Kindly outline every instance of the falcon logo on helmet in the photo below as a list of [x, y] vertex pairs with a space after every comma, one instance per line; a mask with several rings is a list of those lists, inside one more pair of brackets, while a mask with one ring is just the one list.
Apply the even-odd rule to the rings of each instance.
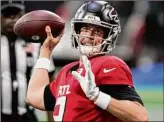
[[[90, 24], [102, 27], [105, 33], [103, 40], [101, 44], [102, 45], [93, 46], [92, 45], [93, 49], [89, 51], [92, 51], [89, 56], [93, 56], [95, 55], [108, 53], [112, 51], [115, 47], [117, 38], [121, 31], [120, 22], [116, 11], [108, 2], [100, 1], [92, 1], [82, 5], [77, 11], [74, 17], [71, 22], [72, 32], [72, 46], [77, 49], [80, 49], [80, 51], [83, 55], [84, 54], [87, 52], [83, 50], [85, 46], [87, 51], [88, 49], [88, 47], [81, 44], [79, 40], [80, 36], [80, 31], [81, 27], [85, 24]], [[100, 48], [97, 52], [97, 48], [100, 47]], [[85, 37], [87, 37], [86, 35]]]

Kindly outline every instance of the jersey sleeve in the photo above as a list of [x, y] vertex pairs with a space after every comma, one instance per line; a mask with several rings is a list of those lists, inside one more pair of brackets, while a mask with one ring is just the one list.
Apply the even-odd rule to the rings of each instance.
[[55, 86], [55, 81], [52, 82], [45, 87], [44, 94], [44, 105], [46, 110], [48, 111], [52, 111], [54, 108], [56, 101], [55, 94], [54, 94], [56, 89], [55, 88], [56, 84]]
[[141, 99], [141, 98], [136, 91], [135, 88], [127, 85], [102, 85], [98, 86], [100, 90], [101, 91], [107, 94], [108, 94], [114, 98], [118, 100], [127, 100], [139, 102], [141, 105], [144, 105], [142, 100]]
[[102, 64], [100, 68], [98, 73], [96, 74], [96, 78], [98, 85], [103, 84], [107, 84], [120, 85], [120, 84], [124, 85], [128, 85], [133, 86], [132, 77], [132, 76], [131, 72], [129, 68], [126, 64], [126, 63], [122, 61], [122, 60], [118, 58], [114, 58], [110, 59], [107, 58]]

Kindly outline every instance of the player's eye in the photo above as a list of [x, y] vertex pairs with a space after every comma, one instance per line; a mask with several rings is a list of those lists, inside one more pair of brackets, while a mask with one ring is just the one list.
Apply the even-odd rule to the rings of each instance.
[[87, 27], [83, 27], [82, 26], [81, 31], [85, 31], [84, 32], [89, 30], [89, 28]]
[[100, 29], [96, 29], [94, 32], [94, 34], [98, 36], [102, 36], [103, 35], [103, 31]]

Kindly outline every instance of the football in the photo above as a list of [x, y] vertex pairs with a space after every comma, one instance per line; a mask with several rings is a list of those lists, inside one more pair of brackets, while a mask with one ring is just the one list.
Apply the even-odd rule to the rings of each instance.
[[51, 30], [54, 37], [58, 36], [64, 28], [65, 27], [65, 23], [63, 19], [61, 17], [54, 13], [50, 11], [44, 10], [34, 10], [36, 11], [32, 11], [28, 13], [27, 13], [20, 18], [15, 24], [13, 28], [14, 31], [16, 35], [24, 39], [25, 41], [30, 42], [37, 43], [41, 43], [45, 40], [47, 36], [45, 30], [45, 28], [48, 24], [51, 28]]

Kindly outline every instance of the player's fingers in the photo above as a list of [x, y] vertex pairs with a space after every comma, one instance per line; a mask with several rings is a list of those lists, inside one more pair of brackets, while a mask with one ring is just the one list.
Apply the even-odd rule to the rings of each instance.
[[78, 80], [81, 85], [83, 84], [84, 80], [84, 79], [78, 72], [74, 71], [72, 71], [72, 74], [74, 78]]
[[91, 80], [90, 71], [90, 63], [88, 59], [84, 54], [82, 57], [82, 59], [86, 73], [85, 72], [85, 77], [86, 81], [90, 81]]
[[94, 86], [96, 86], [95, 81], [95, 74], [94, 76], [93, 72], [90, 72], [89, 78], [92, 80], [90, 80]]
[[54, 37], [52, 35], [50, 26], [46, 26], [45, 28], [46, 34], [47, 32], [47, 37]]
[[87, 80], [88, 81], [94, 81], [95, 76], [94, 75], [92, 71], [91, 65], [89, 60], [88, 59], [84, 54], [82, 57], [83, 62], [86, 72], [85, 77]]
[[86, 56], [84, 55], [82, 55], [82, 61], [84, 65], [85, 70], [88, 70], [88, 60]]
[[63, 31], [56, 37], [59, 41], [64, 34], [64, 31]]
[[87, 57], [88, 56], [83, 55], [82, 58], [82, 62], [83, 60], [84, 67], [86, 71], [92, 71], [90, 62]]
[[93, 72], [88, 70], [87, 73], [86, 79], [89, 81], [94, 81], [94, 77], [95, 77], [93, 73]]
[[52, 38], [54, 39], [52, 40], [55, 45], [58, 43], [59, 43], [60, 40], [64, 33], [63, 30], [61, 34], [60, 32], [60, 36], [59, 34], [56, 38]]

